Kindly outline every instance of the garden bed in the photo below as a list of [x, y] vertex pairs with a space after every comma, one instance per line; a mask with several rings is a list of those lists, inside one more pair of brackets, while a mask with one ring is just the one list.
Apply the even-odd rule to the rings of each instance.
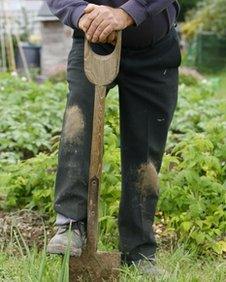
[[[226, 158], [226, 133], [225, 113], [226, 103], [223, 95], [218, 95], [219, 83], [215, 78], [207, 80], [193, 71], [184, 68], [180, 76], [179, 99], [177, 108], [170, 132], [160, 177], [161, 191], [154, 229], [160, 248], [157, 255], [157, 264], [167, 270], [168, 275], [160, 275], [156, 281], [209, 281], [224, 282], [226, 277], [226, 267], [223, 258], [226, 252], [226, 213], [225, 209], [226, 201]], [[6, 74], [0, 74], [0, 106], [4, 119], [1, 124], [0, 145], [1, 154], [0, 159], [0, 208], [0, 281], [55, 281], [64, 282], [68, 281], [68, 260], [53, 256], [47, 256], [45, 252], [45, 244], [54, 232], [53, 192], [57, 161], [57, 153], [63, 113], [66, 101], [67, 88], [65, 83], [54, 84], [47, 82], [42, 85], [27, 82], [26, 79]], [[105, 148], [100, 207], [100, 250], [112, 250], [118, 247], [117, 217], [120, 195], [120, 152], [117, 90], [113, 90], [107, 97], [105, 131]], [[150, 281], [150, 277], [141, 276], [137, 270], [124, 267], [121, 270], [121, 281]]]

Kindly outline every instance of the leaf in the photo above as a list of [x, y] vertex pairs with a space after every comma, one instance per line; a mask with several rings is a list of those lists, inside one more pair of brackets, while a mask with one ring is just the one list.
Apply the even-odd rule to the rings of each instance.
[[218, 241], [216, 244], [215, 242], [212, 246], [212, 248], [217, 254], [221, 255], [223, 252], [223, 248], [222, 243], [221, 245]]
[[226, 241], [219, 241], [219, 243], [222, 247], [222, 251], [226, 253]]
[[182, 228], [185, 232], [189, 231], [192, 225], [192, 223], [187, 221], [188, 222], [182, 222], [181, 226]]
[[195, 241], [196, 239], [197, 244], [200, 245], [204, 243], [205, 237], [204, 233], [195, 231], [195, 232], [192, 233], [191, 236]]

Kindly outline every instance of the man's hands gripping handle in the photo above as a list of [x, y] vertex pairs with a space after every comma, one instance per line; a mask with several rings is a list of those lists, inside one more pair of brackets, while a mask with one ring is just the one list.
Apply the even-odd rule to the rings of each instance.
[[85, 13], [80, 19], [78, 24], [80, 29], [83, 30], [86, 36], [87, 40], [93, 43], [109, 43], [115, 45], [117, 37], [117, 32], [124, 29], [129, 26], [134, 24], [134, 21], [130, 15], [126, 13], [123, 9], [119, 8], [114, 8], [102, 5], [88, 4], [84, 11]]

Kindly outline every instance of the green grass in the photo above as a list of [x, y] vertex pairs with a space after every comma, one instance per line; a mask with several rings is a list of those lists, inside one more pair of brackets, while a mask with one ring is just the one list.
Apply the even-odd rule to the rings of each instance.
[[[221, 259], [208, 258], [198, 259], [195, 255], [187, 253], [182, 247], [172, 251], [159, 250], [157, 261], [159, 267], [166, 270], [168, 273], [157, 277], [154, 281], [167, 281], [173, 282], [175, 281], [194, 282], [199, 281], [222, 282], [226, 281], [226, 262]], [[0, 281], [9, 282], [19, 281], [46, 282], [64, 282], [68, 281], [68, 264], [64, 262], [64, 267], [62, 267], [62, 261], [61, 257], [55, 256], [46, 256], [44, 252], [40, 253], [34, 250], [30, 253], [25, 255], [17, 256], [1, 253], [0, 254]], [[127, 281], [153, 281], [150, 277], [142, 275], [136, 270], [132, 268], [124, 268], [121, 269], [121, 277], [120, 281], [124, 282]]]
[[222, 73], [219, 75], [220, 82], [219, 87], [219, 89], [217, 91], [217, 95], [219, 95], [219, 97], [225, 97], [226, 95], [226, 71]]

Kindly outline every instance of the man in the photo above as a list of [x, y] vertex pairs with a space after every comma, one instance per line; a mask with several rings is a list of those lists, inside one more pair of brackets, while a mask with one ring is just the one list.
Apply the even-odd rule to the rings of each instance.
[[64, 253], [68, 243], [69, 224], [72, 224], [73, 241], [71, 248], [71, 255], [80, 256], [85, 242], [86, 230], [87, 195], [91, 141], [94, 92], [94, 87], [87, 79], [84, 73], [83, 55], [84, 43], [84, 35], [92, 44], [95, 51], [100, 54], [106, 54], [113, 50], [116, 38], [116, 31], [123, 30], [122, 51], [119, 75], [109, 89], [117, 84], [119, 88], [121, 143], [121, 151], [122, 191], [119, 216], [120, 250], [122, 254], [122, 262], [138, 265], [143, 262], [153, 261], [156, 250], [156, 243], [152, 228], [159, 191], [157, 176], [160, 170], [169, 127], [172, 119], [177, 101], [178, 81], [178, 69], [181, 59], [177, 35], [174, 27], [179, 8], [178, 2], [173, 0], [92, 0], [88, 2], [83, 0], [47, 0], [50, 9], [64, 24], [68, 25], [74, 29], [74, 39], [72, 48], [68, 58], [67, 78], [69, 85], [69, 91], [64, 118], [59, 154], [59, 162], [56, 180], [55, 201], [55, 209], [57, 213], [57, 219], [58, 233], [49, 241], [48, 249], [49, 253]]

